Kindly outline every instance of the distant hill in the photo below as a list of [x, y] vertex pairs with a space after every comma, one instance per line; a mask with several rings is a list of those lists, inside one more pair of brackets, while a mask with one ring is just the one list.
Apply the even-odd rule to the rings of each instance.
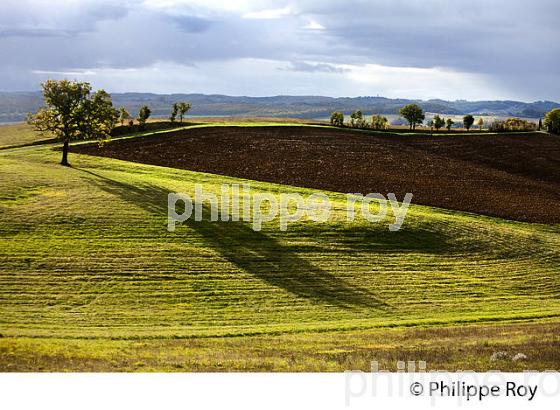
[[[154, 116], [168, 116], [172, 102], [187, 100], [193, 103], [193, 107], [189, 114], [199, 116], [250, 116], [316, 118], [328, 117], [332, 111], [341, 111], [347, 113], [359, 109], [367, 113], [397, 114], [399, 108], [408, 103], [417, 103], [427, 112], [431, 112], [451, 115], [478, 114], [539, 118], [553, 108], [560, 107], [559, 103], [548, 101], [540, 101], [529, 103], [514, 101], [464, 101], [392, 99], [381, 97], [343, 97], [339, 98], [316, 96], [237, 97], [222, 95], [188, 94], [117, 93], [112, 93], [115, 106], [124, 106], [132, 113], [136, 113], [141, 105], [149, 105]], [[42, 104], [41, 92], [0, 92], [0, 122], [23, 121], [27, 113], [37, 110]]]

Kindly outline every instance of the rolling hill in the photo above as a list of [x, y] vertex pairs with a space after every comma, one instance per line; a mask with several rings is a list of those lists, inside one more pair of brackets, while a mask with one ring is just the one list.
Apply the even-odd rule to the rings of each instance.
[[[368, 369], [371, 359], [387, 363], [421, 357], [433, 368], [486, 370], [492, 367], [509, 370], [557, 368], [560, 303], [560, 227], [556, 224], [531, 224], [413, 204], [401, 231], [388, 232], [389, 218], [375, 225], [359, 218], [353, 222], [345, 221], [345, 194], [176, 168], [81, 154], [70, 153], [71, 169], [58, 165], [60, 153], [48, 144], [0, 150], [0, 370], [323, 370]], [[333, 202], [333, 214], [328, 223], [318, 224], [306, 219], [291, 224], [287, 232], [279, 232], [277, 219], [265, 224], [259, 233], [243, 222], [186, 222], [173, 233], [166, 231], [168, 192], [192, 192], [197, 182], [216, 194], [224, 183], [250, 184], [253, 192], [327, 193]], [[520, 351], [530, 356], [527, 362], [490, 362], [490, 355], [497, 350]], [[178, 134], [158, 133], [162, 140]], [[128, 138], [128, 144], [150, 137]]]
[[[430, 100], [392, 99], [381, 97], [357, 97], [353, 98], [343, 97], [339, 98], [316, 96], [288, 96], [254, 97], [196, 94], [170, 94], [164, 95], [145, 93], [112, 93], [114, 106], [124, 106], [132, 113], [137, 113], [140, 106], [149, 105], [154, 116], [169, 116], [172, 103], [185, 100], [193, 103], [193, 107], [189, 114], [199, 116], [281, 117], [316, 118], [328, 117], [334, 110], [349, 113], [358, 109], [368, 113], [372, 112], [382, 114], [397, 114], [399, 108], [408, 103], [418, 103], [425, 111], [449, 115], [473, 114], [505, 116], [518, 116], [538, 119], [553, 108], [560, 107], [559, 103], [548, 101], [540, 101], [529, 103], [514, 101], [458, 101]], [[42, 105], [42, 96], [40, 92], [26, 92], [14, 93], [0, 92], [0, 122], [24, 121], [26, 113], [35, 111]]]

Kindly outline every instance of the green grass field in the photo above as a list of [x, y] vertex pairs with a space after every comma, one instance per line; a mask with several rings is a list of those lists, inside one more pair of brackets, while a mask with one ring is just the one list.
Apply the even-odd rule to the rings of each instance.
[[[167, 231], [167, 194], [174, 191], [193, 194], [195, 182], [218, 193], [222, 183], [250, 183], [253, 192], [317, 192], [310, 190], [70, 153], [71, 169], [58, 165], [60, 155], [50, 144], [0, 150], [0, 370], [325, 370], [368, 369], [370, 360], [381, 360], [389, 366], [397, 360], [426, 360], [441, 369], [487, 369], [493, 366], [505, 370], [559, 368], [560, 290], [560, 227], [521, 223], [413, 205], [400, 232], [389, 232], [392, 215], [378, 225], [362, 220], [346, 222], [345, 195], [329, 193], [335, 207], [329, 223], [319, 224], [306, 220], [291, 224], [287, 232], [278, 231], [278, 220], [267, 223], [259, 233], [243, 222], [187, 222], [172, 233]], [[516, 353], [519, 349], [530, 357], [527, 362], [490, 363], [490, 354], [500, 349]], [[0, 145], [18, 145], [11, 136], [0, 135]]]

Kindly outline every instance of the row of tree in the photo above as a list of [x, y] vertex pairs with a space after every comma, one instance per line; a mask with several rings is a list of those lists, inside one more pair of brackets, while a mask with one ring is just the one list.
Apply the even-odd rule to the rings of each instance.
[[[356, 128], [388, 129], [389, 124], [387, 118], [380, 115], [373, 115], [369, 124], [365, 119], [362, 112], [358, 110], [351, 113], [350, 118], [350, 127]], [[421, 107], [415, 104], [410, 104], [400, 108], [400, 115], [408, 121], [411, 130], [414, 130], [418, 124], [422, 124], [425, 119], [425, 115]], [[426, 124], [433, 129], [439, 130], [445, 126], [449, 131], [455, 123], [451, 118], [446, 120], [437, 115], [431, 120]], [[333, 112], [330, 121], [333, 126], [344, 126], [344, 115], [340, 112]], [[476, 121], [472, 115], [466, 115], [463, 119], [463, 125], [468, 131]], [[477, 123], [481, 130], [484, 123], [481, 117]]]
[[[64, 80], [49, 80], [41, 84], [45, 105], [34, 114], [29, 114], [27, 120], [32, 125], [40, 132], [51, 134], [63, 142], [63, 148], [61, 165], [69, 166], [68, 160], [69, 142], [73, 140], [97, 139], [101, 142], [108, 140], [113, 130], [118, 123], [122, 125], [127, 121], [130, 126], [134, 125], [134, 121], [125, 107], [114, 108], [110, 94], [101, 89], [93, 93], [90, 83]], [[186, 102], [173, 103], [170, 121], [175, 122], [178, 115], [182, 123], [185, 114], [191, 108], [191, 104]], [[142, 130], [151, 114], [149, 106], [141, 106], [136, 119]]]
[[[171, 114], [169, 119], [172, 123], [176, 121], [178, 115], [181, 123], [182, 123], [184, 117], [187, 112], [192, 106], [192, 104], [187, 102], [178, 102], [173, 104]], [[118, 110], [118, 119], [122, 127], [127, 120], [131, 127], [134, 123], [134, 122], [131, 116], [125, 107], [121, 106]], [[139, 110], [137, 120], [140, 126], [143, 127], [151, 114], [151, 109], [147, 106], [142, 106]]]
[[[415, 104], [408, 104], [400, 109], [400, 115], [405, 118], [408, 122], [411, 130], [414, 130], [418, 124], [422, 124], [425, 119], [425, 115], [421, 107]], [[447, 130], [451, 130], [451, 128], [455, 123], [451, 118], [445, 119], [439, 115], [435, 115], [427, 124], [431, 129], [435, 129], [438, 131], [445, 126]], [[463, 126], [468, 132], [475, 122], [475, 118], [470, 114], [463, 116]], [[484, 124], [484, 120], [480, 117], [477, 123], [481, 131]]]
[[489, 127], [489, 131], [495, 132], [514, 131], [534, 131], [538, 129], [540, 130], [542, 126], [540, 119], [538, 127], [535, 123], [525, 120], [518, 118], [509, 118], [505, 120], [494, 121]]
[[[362, 111], [358, 110], [351, 113], [350, 118], [350, 126], [354, 128], [360, 128], [365, 129], [367, 128], [379, 130], [383, 129], [387, 129], [389, 125], [388, 119], [386, 117], [379, 115], [373, 115], [371, 118], [371, 122], [367, 122], [363, 115]], [[344, 126], [344, 114], [340, 112], [332, 112], [330, 120], [331, 125], [338, 126]]]
[[[504, 131], [525, 131], [542, 130], [543, 123], [540, 119], [538, 126], [532, 122], [518, 118], [510, 118], [502, 121], [495, 121], [488, 126], [489, 130], [497, 132]], [[369, 124], [360, 110], [351, 113], [349, 125], [354, 128], [386, 129], [389, 125], [387, 118], [380, 115], [373, 115]], [[408, 123], [411, 130], [415, 130], [417, 125], [422, 124], [425, 119], [425, 115], [421, 107], [416, 104], [408, 104], [400, 109], [399, 113]], [[544, 121], [544, 126], [552, 133], [560, 134], [560, 108], [553, 110], [546, 114]], [[446, 119], [436, 115], [426, 123], [432, 129], [438, 131], [444, 127], [450, 130], [456, 122], [450, 118]], [[330, 119], [331, 125], [338, 126], [344, 126], [344, 114], [340, 112], [333, 112]], [[463, 116], [463, 125], [465, 129], [470, 130], [475, 123], [475, 118], [470, 114]], [[479, 118], [476, 124], [481, 131], [485, 123], [483, 118]]]
[[[130, 114], [123, 105], [117, 109], [118, 115], [118, 119], [121, 125], [124, 126], [124, 124], [127, 120], [129, 126], [134, 126], [134, 121]], [[151, 114], [151, 109], [147, 106], [141, 106], [136, 119], [141, 127], [143, 128]]]

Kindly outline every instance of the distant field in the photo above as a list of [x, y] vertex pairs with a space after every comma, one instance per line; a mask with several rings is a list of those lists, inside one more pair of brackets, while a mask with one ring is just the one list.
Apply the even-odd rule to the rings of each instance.
[[24, 123], [19, 123], [17, 124], [4, 125], [0, 124], [0, 149], [15, 146], [20, 146], [47, 140], [53, 138], [47, 135], [42, 135], [34, 131], [32, 127]]
[[[322, 225], [305, 219], [291, 225], [287, 232], [279, 232], [277, 220], [265, 224], [262, 232], [255, 232], [244, 222], [188, 222], [171, 234], [166, 230], [167, 196], [169, 191], [193, 193], [194, 183], [203, 183], [206, 190], [218, 192], [222, 183], [250, 183], [253, 192], [297, 192], [307, 194], [318, 190], [78, 154], [72, 149], [69, 169], [58, 165], [60, 154], [52, 144], [0, 150], [0, 371], [57, 370], [290, 370], [294, 371], [368, 369], [370, 360], [379, 360], [392, 371], [397, 360], [427, 360], [429, 369], [559, 369], [560, 277], [560, 225], [523, 223], [412, 204], [402, 231], [388, 232], [389, 219], [374, 225], [359, 218], [353, 223], [345, 221], [344, 194], [329, 192], [334, 205], [332, 221]], [[527, 362], [490, 362], [490, 357], [494, 351], [528, 354]]]
[[[11, 147], [28, 145], [51, 140], [53, 136], [41, 134], [33, 130], [33, 127], [23, 122], [12, 124], [4, 124], [0, 123], [0, 149], [5, 149]], [[243, 123], [250, 124], [280, 124], [284, 123], [295, 124], [326, 124], [318, 120], [310, 120], [287, 118], [251, 118], [211, 117], [196, 117], [198, 118], [189, 117], [188, 121], [185, 119], [184, 126], [195, 124], [204, 124], [209, 123], [226, 125]], [[156, 123], [168, 122], [166, 118], [151, 118], [147, 121], [153, 125]], [[174, 125], [178, 127], [182, 124], [178, 122]]]

